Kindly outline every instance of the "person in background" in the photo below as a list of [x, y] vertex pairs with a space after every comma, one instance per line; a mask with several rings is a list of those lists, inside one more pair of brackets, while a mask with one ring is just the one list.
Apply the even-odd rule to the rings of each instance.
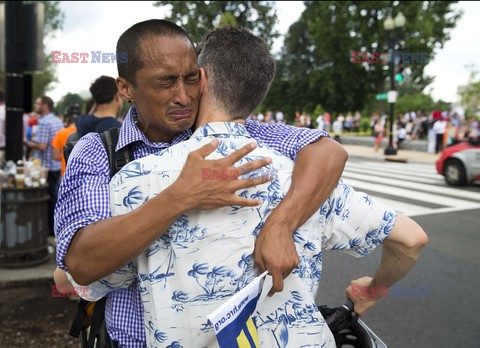
[[447, 124], [446, 120], [445, 120], [442, 115], [442, 118], [436, 121], [433, 126], [433, 130], [435, 134], [436, 138], [435, 153], [438, 153], [442, 151], [444, 147], [444, 135], [446, 131]]
[[53, 148], [51, 145], [53, 138], [58, 131], [64, 128], [62, 121], [53, 114], [54, 101], [49, 97], [45, 96], [38, 97], [34, 105], [35, 112], [41, 115], [38, 121], [38, 128], [32, 142], [24, 138], [24, 143], [28, 148], [33, 150], [33, 157], [41, 160], [42, 166], [48, 169], [48, 175], [47, 179], [49, 196], [48, 219], [50, 234], [54, 236], [54, 210], [57, 198], [60, 175], [61, 163], [53, 158]]
[[316, 121], [317, 125], [317, 129], [320, 130], [325, 130], [325, 123], [323, 119], [323, 115], [321, 114], [317, 117]]
[[284, 116], [283, 112], [281, 111], [277, 111], [277, 113], [275, 115], [275, 119], [276, 123], [283, 123], [285, 117]]
[[70, 135], [76, 131], [75, 121], [77, 117], [80, 113], [80, 108], [78, 104], [75, 104], [68, 107], [65, 112], [64, 119], [65, 128], [57, 132], [51, 144], [53, 148], [53, 156], [54, 160], [61, 161], [61, 177], [63, 177], [66, 167], [66, 163], [63, 154], [63, 148], [66, 144]]
[[352, 131], [353, 123], [353, 117], [351, 113], [352, 112], [348, 112], [346, 117], [345, 120], [344, 125], [344, 129], [346, 132], [350, 132]]
[[341, 144], [341, 140], [340, 136], [343, 131], [343, 116], [341, 113], [340, 116], [337, 117], [332, 126], [332, 128], [334, 135], [334, 140]]
[[354, 132], [358, 132], [360, 129], [361, 117], [361, 113], [358, 111], [356, 111], [354, 115], [354, 119], [353, 130]]
[[374, 152], [378, 152], [379, 149], [383, 139], [384, 129], [384, 125], [381, 119], [382, 118], [376, 118], [376, 120], [375, 124], [373, 128], [373, 136], [375, 137], [374, 148]]
[[101, 76], [93, 82], [90, 88], [91, 93], [95, 104], [93, 114], [88, 114], [77, 118], [76, 124], [78, 139], [91, 132], [101, 133], [111, 128], [119, 128], [121, 124], [117, 117], [123, 106], [123, 101], [118, 92], [115, 80], [114, 78], [106, 76]]
[[326, 112], [324, 114], [324, 130], [328, 132], [330, 131], [331, 120], [331, 116], [330, 113]]

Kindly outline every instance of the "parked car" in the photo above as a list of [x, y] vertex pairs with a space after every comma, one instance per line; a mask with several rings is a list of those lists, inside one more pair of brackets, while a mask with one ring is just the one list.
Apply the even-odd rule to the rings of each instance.
[[436, 169], [439, 174], [443, 175], [447, 184], [455, 186], [462, 186], [466, 184], [471, 184], [477, 181], [480, 181], [480, 145], [477, 140], [477, 143], [469, 142], [464, 142], [448, 147], [443, 151], [441, 156], [436, 163]]

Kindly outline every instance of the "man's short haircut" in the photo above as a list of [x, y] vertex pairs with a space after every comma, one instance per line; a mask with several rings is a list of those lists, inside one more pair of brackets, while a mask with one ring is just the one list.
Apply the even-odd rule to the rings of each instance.
[[50, 112], [52, 112], [54, 107], [54, 103], [53, 101], [50, 97], [46, 96], [41, 96], [40, 98], [42, 103], [47, 105]]
[[136, 88], [135, 73], [143, 67], [143, 63], [141, 47], [142, 40], [152, 35], [156, 36], [173, 37], [179, 36], [184, 37], [190, 42], [195, 51], [195, 46], [185, 30], [179, 26], [166, 20], [153, 19], [137, 23], [125, 31], [120, 37], [117, 43], [116, 50], [117, 56], [127, 53], [128, 59], [126, 63], [117, 62], [117, 67], [119, 76], [124, 78]]
[[111, 102], [114, 98], [118, 90], [116, 84], [115, 79], [111, 77], [107, 76], [101, 76], [95, 80], [92, 84], [89, 90], [90, 90], [93, 99], [97, 105], [102, 104], [107, 104]]
[[269, 47], [264, 40], [254, 35], [247, 29], [227, 26], [212, 30], [204, 36], [197, 50], [199, 66], [203, 67], [207, 73], [209, 84], [209, 90], [220, 107], [234, 119], [246, 119], [264, 99], [268, 91], [275, 74], [275, 61], [269, 51]]

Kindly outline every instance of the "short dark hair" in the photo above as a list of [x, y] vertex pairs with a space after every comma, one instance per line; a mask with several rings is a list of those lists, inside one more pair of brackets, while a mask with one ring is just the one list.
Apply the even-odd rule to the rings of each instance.
[[48, 107], [50, 112], [53, 111], [54, 106], [54, 102], [53, 101], [50, 97], [46, 96], [42, 96], [40, 97], [42, 104], [46, 104]]
[[5, 94], [3, 90], [0, 90], [0, 101], [5, 101]]
[[119, 76], [124, 78], [136, 87], [135, 73], [143, 67], [143, 63], [141, 47], [142, 40], [152, 35], [171, 37], [179, 36], [184, 37], [190, 42], [195, 51], [195, 46], [186, 31], [179, 26], [166, 20], [154, 19], [141, 22], [135, 24], [124, 32], [120, 37], [117, 43], [116, 52], [118, 57], [119, 56], [126, 53], [128, 57], [127, 62], [123, 63], [117, 62], [117, 67]]
[[246, 119], [264, 99], [268, 91], [276, 70], [275, 61], [270, 53], [269, 48], [264, 40], [254, 35], [247, 29], [228, 26], [215, 29], [205, 35], [197, 50], [199, 65], [206, 70], [209, 80], [209, 90], [220, 105], [233, 119]]
[[95, 80], [92, 84], [89, 90], [90, 90], [93, 99], [97, 105], [110, 103], [114, 98], [118, 90], [116, 84], [115, 79], [111, 77], [107, 76], [101, 76]]

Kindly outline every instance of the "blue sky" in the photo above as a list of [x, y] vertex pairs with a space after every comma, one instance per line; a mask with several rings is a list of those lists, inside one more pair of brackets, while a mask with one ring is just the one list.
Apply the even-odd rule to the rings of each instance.
[[[57, 33], [56, 37], [45, 42], [46, 51], [60, 51], [69, 53], [99, 51], [110, 53], [115, 52], [116, 41], [124, 30], [137, 22], [151, 18], [160, 18], [165, 15], [166, 9], [153, 7], [151, 1], [139, 2], [67, 2], [63, 1], [61, 7], [65, 14], [64, 29]], [[427, 66], [425, 72], [436, 77], [435, 81], [426, 89], [436, 100], [440, 98], [447, 101], [454, 102], [458, 101], [457, 86], [467, 84], [469, 73], [465, 65], [473, 64], [479, 69], [480, 46], [478, 36], [480, 32], [480, 2], [471, 2], [461, 2], [456, 6], [464, 10], [464, 14], [451, 34], [451, 39]], [[101, 75], [117, 76], [116, 64], [110, 63], [94, 64], [89, 62], [84, 64], [58, 64], [57, 69], [59, 81], [48, 94], [56, 101], [69, 92], [89, 96], [88, 88], [93, 80]], [[287, 32], [290, 25], [298, 19], [304, 8], [303, 2], [295, 1], [277, 2], [278, 20], [277, 29], [283, 34]], [[282, 45], [282, 37], [274, 44], [274, 50], [279, 50]]]

